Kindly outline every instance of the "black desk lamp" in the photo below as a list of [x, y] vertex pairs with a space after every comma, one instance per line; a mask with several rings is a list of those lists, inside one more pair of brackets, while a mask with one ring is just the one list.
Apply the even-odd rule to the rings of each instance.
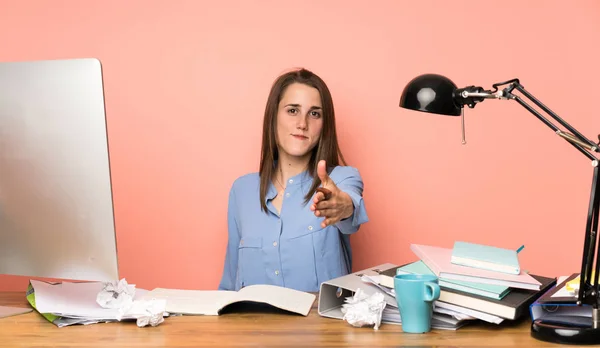
[[[592, 161], [593, 171], [593, 178], [586, 227], [580, 278], [580, 285], [576, 305], [592, 305], [592, 318], [585, 319], [577, 324], [573, 324], [574, 320], [561, 321], [560, 318], [533, 321], [530, 335], [541, 340], [560, 343], [583, 344], [593, 344], [600, 343], [600, 298], [598, 286], [600, 245], [596, 246], [597, 241], [599, 202], [600, 204], [599, 160], [592, 152], [600, 152], [599, 145], [588, 139], [553, 112], [533, 96], [515, 79], [500, 83], [493, 84], [493, 90], [485, 90], [481, 87], [471, 86], [459, 89], [449, 78], [435, 74], [425, 74], [415, 78], [408, 83], [403, 92], [400, 101], [400, 107], [418, 111], [451, 116], [461, 116], [464, 105], [474, 108], [477, 103], [487, 99], [503, 99], [516, 101]], [[533, 108], [517, 95], [513, 94], [514, 90], [518, 91], [564, 127], [567, 131], [561, 130], [539, 112]], [[497, 89], [501, 86], [507, 86], [501, 90]], [[592, 280], [592, 272], [595, 267], [595, 272]], [[464, 141], [464, 123], [463, 125], [463, 143]]]

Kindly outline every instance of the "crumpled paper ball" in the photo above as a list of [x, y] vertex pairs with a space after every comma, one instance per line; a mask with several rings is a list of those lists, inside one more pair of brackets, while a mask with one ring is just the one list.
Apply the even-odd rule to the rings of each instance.
[[118, 309], [117, 321], [125, 319], [136, 319], [136, 323], [138, 327], [151, 326], [156, 326], [163, 322], [166, 310], [166, 300], [162, 299], [151, 299], [133, 300], [136, 292], [135, 285], [128, 284], [126, 280], [123, 279], [118, 282], [107, 282], [103, 283], [103, 289], [98, 293], [96, 301], [101, 307], [109, 309]]
[[118, 282], [103, 282], [104, 287], [103, 290], [98, 293], [96, 301], [100, 306], [104, 308], [117, 309], [131, 306], [135, 293], [135, 285], [129, 285], [124, 277]]
[[383, 311], [386, 305], [385, 299], [382, 293], [377, 292], [369, 296], [360, 288], [358, 288], [354, 295], [346, 298], [341, 310], [344, 315], [343, 319], [356, 328], [368, 325], [374, 325], [374, 329], [377, 331], [381, 323]]
[[133, 302], [131, 306], [127, 308], [123, 308], [119, 310], [119, 320], [124, 317], [129, 318], [135, 318], [138, 327], [143, 327], [149, 325], [153, 327], [158, 325], [164, 321], [164, 316], [166, 309], [166, 299], [151, 299], [149, 300], [137, 300]]

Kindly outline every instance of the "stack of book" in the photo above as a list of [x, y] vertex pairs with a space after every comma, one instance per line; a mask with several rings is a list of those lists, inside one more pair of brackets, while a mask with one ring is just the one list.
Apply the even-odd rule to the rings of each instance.
[[498, 324], [506, 320], [516, 320], [528, 313], [529, 307], [536, 299], [557, 283], [556, 279], [527, 273], [520, 269], [516, 252], [504, 249], [468, 243], [456, 242], [454, 248], [446, 248], [414, 244], [410, 248], [420, 260], [381, 273], [380, 285], [393, 289], [393, 277], [397, 274], [428, 274], [437, 276], [440, 288], [440, 297], [434, 304], [434, 309], [439, 308], [451, 310], [488, 322]]

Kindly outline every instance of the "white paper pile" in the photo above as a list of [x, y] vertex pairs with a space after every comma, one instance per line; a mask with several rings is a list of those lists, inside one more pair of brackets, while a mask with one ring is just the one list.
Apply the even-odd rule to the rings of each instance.
[[118, 283], [88, 282], [79, 283], [65, 282], [54, 284], [34, 280], [30, 280], [34, 290], [35, 298], [35, 309], [42, 314], [50, 314], [61, 317], [51, 322], [60, 327], [76, 324], [88, 324], [126, 320], [135, 320], [140, 327], [148, 325], [156, 326], [163, 321], [163, 317], [169, 315], [165, 312], [166, 306], [166, 300], [147, 300], [142, 298], [149, 291], [141, 289], [134, 289], [134, 286], [126, 284], [124, 280]]

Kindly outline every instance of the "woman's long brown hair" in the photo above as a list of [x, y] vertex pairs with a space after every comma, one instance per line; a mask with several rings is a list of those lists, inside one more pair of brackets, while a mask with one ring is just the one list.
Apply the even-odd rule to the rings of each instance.
[[276, 127], [278, 108], [282, 96], [289, 84], [301, 83], [317, 89], [321, 95], [323, 125], [321, 135], [318, 143], [312, 151], [307, 170], [313, 178], [313, 183], [305, 198], [306, 205], [321, 183], [317, 173], [317, 163], [321, 160], [326, 160], [328, 174], [331, 169], [341, 164], [346, 165], [338, 144], [335, 123], [335, 116], [334, 107], [330, 91], [324, 81], [311, 71], [304, 69], [299, 69], [281, 75], [274, 81], [267, 100], [264, 116], [260, 165], [260, 197], [261, 209], [266, 213], [268, 212], [265, 200], [268, 189], [276, 170], [275, 165], [278, 158], [278, 150], [276, 140]]

